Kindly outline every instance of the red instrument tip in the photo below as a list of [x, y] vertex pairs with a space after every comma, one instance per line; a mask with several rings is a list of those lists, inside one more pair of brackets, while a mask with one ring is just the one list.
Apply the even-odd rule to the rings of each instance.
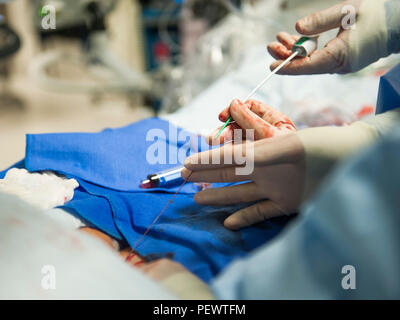
[[154, 181], [148, 179], [143, 181], [142, 181], [140, 185], [140, 188], [145, 189], [151, 189], [156, 188], [156, 185]]

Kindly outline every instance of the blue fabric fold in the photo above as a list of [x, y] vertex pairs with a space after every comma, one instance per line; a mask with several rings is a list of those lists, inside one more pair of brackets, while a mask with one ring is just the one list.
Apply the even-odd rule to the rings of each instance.
[[[194, 147], [190, 137], [194, 135], [158, 119], [147, 119], [122, 128], [105, 130], [98, 133], [72, 133], [28, 135], [25, 162], [21, 162], [17, 165], [32, 172], [46, 170], [54, 171], [76, 179], [81, 186], [75, 191], [74, 199], [66, 204], [62, 208], [93, 226], [115, 238], [127, 241], [131, 247], [135, 246], [149, 226], [169, 201], [178, 187], [147, 190], [139, 189], [139, 182], [148, 175], [177, 165], [168, 162], [180, 153], [183, 161], [186, 156], [204, 148], [204, 141]], [[244, 255], [268, 241], [278, 234], [289, 219], [285, 218], [273, 219], [243, 230], [234, 232], [224, 228], [223, 222], [226, 217], [246, 205], [223, 207], [214, 207], [200, 206], [193, 201], [193, 194], [200, 190], [193, 184], [189, 182], [177, 196], [137, 248], [139, 254], [151, 259], [168, 256], [181, 263], [205, 281], [210, 281], [229, 263], [236, 258]], [[167, 163], [150, 163], [147, 154], [156, 145], [161, 151], [155, 156], [166, 157]], [[149, 132], [157, 133], [158, 139], [153, 139]], [[231, 184], [213, 184], [214, 188]]]
[[124, 240], [123, 235], [119, 231], [116, 225], [113, 217], [114, 217], [110, 204], [107, 197], [98, 196], [88, 193], [80, 186], [74, 193], [73, 201], [68, 202], [67, 204], [61, 207], [66, 211], [75, 216], [79, 219], [84, 221], [88, 225], [96, 228], [119, 240]]
[[380, 114], [400, 107], [400, 63], [392, 69], [387, 73], [381, 77], [379, 87], [378, 97], [377, 102], [376, 114]]
[[[215, 207], [201, 206], [195, 203], [191, 194], [179, 194], [144, 239], [138, 246], [136, 251], [144, 257], [159, 257], [172, 256], [174, 260], [181, 263], [205, 281], [210, 281], [228, 264], [237, 257], [243, 256], [276, 236], [290, 219], [288, 218], [271, 219], [255, 226], [238, 231], [231, 231], [223, 227], [223, 221], [232, 213], [246, 206], [242, 205], [225, 207]], [[99, 229], [109, 234], [116, 228], [131, 247], [135, 246], [144, 233], [171, 198], [171, 194], [166, 193], [124, 192], [112, 190], [82, 181], [81, 188], [93, 196], [106, 198], [109, 202], [110, 207], [101, 209], [94, 207], [88, 202], [79, 209], [74, 202], [81, 201], [75, 198], [64, 207], [76, 209], [78, 214], [98, 226], [99, 215], [110, 215], [112, 219], [103, 220]]]
[[[122, 191], [143, 191], [139, 186], [141, 181], [149, 174], [155, 173], [181, 165], [187, 156], [203, 149], [205, 145], [203, 141], [196, 143], [197, 150], [192, 145], [194, 141], [199, 141], [198, 137], [163, 120], [151, 118], [118, 129], [107, 129], [98, 133], [85, 133], [43, 134], [27, 135], [27, 141], [25, 165], [29, 171], [53, 170], [73, 178], [78, 178], [111, 189]], [[187, 184], [181, 193], [194, 193], [198, 189], [192, 184]], [[179, 186], [166, 189], [154, 189], [150, 191], [176, 192]], [[150, 163], [161, 159], [160, 163]]]

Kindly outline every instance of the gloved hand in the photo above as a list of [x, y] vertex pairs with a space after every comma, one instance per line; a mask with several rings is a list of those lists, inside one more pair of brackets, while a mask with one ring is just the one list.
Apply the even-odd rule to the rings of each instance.
[[295, 125], [293, 123], [287, 116], [275, 109], [261, 102], [254, 100], [249, 100], [244, 103], [236, 99], [231, 102], [230, 106], [222, 111], [219, 116], [219, 118], [224, 124], [231, 115], [234, 122], [227, 126], [218, 138], [215, 138], [221, 127], [212, 132], [206, 139], [207, 143], [211, 145], [219, 145], [225, 142], [233, 140], [234, 136], [234, 130], [244, 130], [242, 136], [245, 140], [245, 129], [254, 129], [254, 139], [257, 140], [265, 138], [270, 138], [296, 131]]
[[[259, 202], [235, 213], [226, 219], [224, 223], [225, 227], [235, 230], [257, 223], [269, 218], [297, 212], [303, 196], [305, 176], [304, 148], [299, 138], [294, 134], [287, 134], [268, 139], [264, 139], [254, 142], [247, 142], [246, 151], [249, 147], [254, 148], [254, 159], [247, 155], [248, 161], [254, 161], [254, 171], [249, 175], [236, 175], [236, 168], [242, 166], [235, 161], [236, 157], [233, 157], [233, 164], [224, 164], [224, 158], [226, 154], [238, 154], [243, 152], [242, 144], [225, 144], [223, 147], [191, 156], [185, 162], [185, 168], [182, 173], [182, 177], [194, 182], [235, 182], [252, 180], [247, 183], [229, 187], [209, 189], [195, 194], [195, 201], [200, 204], [207, 205], [230, 205], [240, 203]], [[217, 158], [221, 164], [212, 164]]]
[[[233, 214], [225, 220], [224, 224], [228, 229], [236, 230], [262, 221], [269, 218], [298, 212], [301, 204], [314, 193], [322, 181], [337, 163], [372, 143], [378, 138], [378, 134], [374, 126], [361, 122], [357, 122], [349, 126], [343, 127], [326, 127], [312, 128], [268, 139], [263, 139], [253, 142], [246, 142], [246, 148], [241, 144], [226, 144], [220, 148], [193, 155], [186, 159], [182, 177], [192, 182], [231, 182], [252, 181], [244, 184], [227, 187], [210, 189], [197, 193], [194, 198], [197, 203], [204, 205], [229, 205], [244, 203], [258, 202]], [[234, 162], [237, 154], [244, 154], [247, 162], [254, 161], [254, 169], [250, 175], [238, 175], [236, 169], [242, 167], [243, 163]], [[224, 162], [226, 155], [233, 155], [228, 159], [233, 159], [232, 165]], [[246, 156], [246, 150], [253, 150], [250, 156]]]
[[[277, 73], [294, 75], [307, 74], [340, 73], [340, 74], [358, 71], [381, 58], [400, 50], [400, 44], [398, 40], [400, 35], [400, 4], [399, 0], [349, 0], [332, 7], [312, 14], [296, 22], [296, 30], [303, 35], [315, 35], [332, 29], [339, 28], [337, 36], [328, 43], [323, 49], [315, 51], [308, 57], [295, 59]], [[271, 55], [278, 60], [271, 65], [272, 70], [291, 54], [291, 47], [299, 37], [290, 35], [284, 31], [277, 35], [278, 42], [273, 42], [268, 45], [268, 49]], [[350, 12], [348, 8], [352, 8], [356, 16], [353, 24], [350, 18]]]
[[[296, 212], [303, 193], [304, 168], [302, 147], [299, 139], [292, 135], [290, 139], [280, 140], [275, 140], [274, 137], [283, 137], [297, 130], [294, 125], [287, 116], [267, 105], [255, 100], [249, 100], [243, 103], [235, 98], [230, 106], [220, 113], [219, 118], [224, 123], [231, 115], [235, 122], [229, 124], [219, 137], [214, 139], [220, 129], [215, 130], [206, 140], [210, 145], [218, 145], [235, 139], [234, 130], [243, 130], [250, 129], [254, 130], [254, 140], [261, 140], [258, 145], [253, 145], [251, 141], [246, 141], [247, 145], [246, 149], [254, 147], [256, 156], [256, 168], [251, 176], [245, 175], [237, 176], [234, 169], [241, 165], [235, 164], [228, 166], [217, 166], [211, 165], [205, 166], [192, 164], [191, 159], [196, 163], [200, 163], [202, 157], [211, 159], [206, 163], [211, 163], [216, 156], [222, 160], [217, 163], [223, 163], [226, 149], [228, 154], [242, 153], [242, 145], [233, 146], [228, 144], [219, 149], [188, 158], [182, 176], [186, 179], [190, 174], [190, 170], [194, 171], [187, 181], [200, 182], [224, 182], [252, 180], [253, 182], [233, 187], [205, 190], [195, 195], [195, 202], [206, 205], [227, 205], [242, 202], [250, 202], [263, 199], [269, 199], [237, 212], [225, 221], [225, 227], [236, 230], [274, 216]], [[280, 154], [286, 158], [288, 150], [294, 154], [287, 159], [288, 163], [282, 164], [279, 160]], [[278, 161], [276, 166], [272, 165], [274, 161]], [[248, 138], [243, 134], [243, 138]]]
[[[253, 142], [247, 141], [245, 151], [242, 144], [225, 144], [223, 147], [191, 156], [186, 161], [182, 176], [189, 181], [198, 182], [227, 182], [252, 181], [248, 183], [230, 187], [209, 189], [196, 194], [195, 201], [200, 204], [209, 205], [229, 205], [241, 203], [259, 202], [235, 213], [226, 219], [224, 224], [227, 228], [236, 230], [275, 216], [297, 212], [302, 202], [312, 195], [326, 175], [331, 171], [335, 164], [374, 142], [379, 136], [376, 126], [389, 123], [395, 126], [398, 118], [388, 113], [378, 116], [371, 122], [357, 122], [349, 126], [341, 127], [328, 127], [312, 128]], [[254, 171], [248, 175], [237, 175], [235, 170], [243, 165], [234, 161], [230, 164], [224, 163], [225, 155], [232, 155], [228, 158], [235, 160], [235, 154], [241, 154], [247, 150], [253, 150], [254, 157], [248, 156], [247, 161], [254, 161]], [[250, 117], [246, 127], [255, 128], [261, 122], [259, 117]], [[235, 116], [237, 123], [244, 123], [242, 118]], [[238, 110], [249, 110], [238, 105]]]

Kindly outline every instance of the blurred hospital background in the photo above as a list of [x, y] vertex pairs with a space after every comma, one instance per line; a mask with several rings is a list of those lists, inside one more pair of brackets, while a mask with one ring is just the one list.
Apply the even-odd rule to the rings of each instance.
[[[25, 133], [65, 132], [78, 131], [93, 132], [109, 127], [116, 127], [157, 115], [198, 132], [210, 129], [217, 125], [217, 113], [234, 98], [243, 98], [265, 75], [272, 60], [266, 49], [267, 43], [273, 41], [277, 32], [283, 30], [293, 33], [296, 20], [308, 14], [338, 2], [332, 0], [92, 0], [2, 0], [0, 7], [0, 170], [24, 158]], [[379, 76], [400, 60], [398, 55], [380, 61], [356, 74], [345, 76], [286, 77], [281, 76], [267, 85], [255, 97], [287, 113], [299, 127], [328, 124], [335, 125], [347, 124], [374, 111]], [[320, 45], [324, 44], [332, 34], [322, 36]], [[54, 8], [55, 28], [50, 24]]]

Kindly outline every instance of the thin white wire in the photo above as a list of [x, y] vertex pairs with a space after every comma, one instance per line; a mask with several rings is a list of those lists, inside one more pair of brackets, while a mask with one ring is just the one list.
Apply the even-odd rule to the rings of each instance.
[[296, 50], [294, 53], [283, 62], [275, 69], [265, 78], [253, 89], [243, 101], [244, 102], [251, 98], [269, 79], [281, 69], [297, 55], [298, 53]]

